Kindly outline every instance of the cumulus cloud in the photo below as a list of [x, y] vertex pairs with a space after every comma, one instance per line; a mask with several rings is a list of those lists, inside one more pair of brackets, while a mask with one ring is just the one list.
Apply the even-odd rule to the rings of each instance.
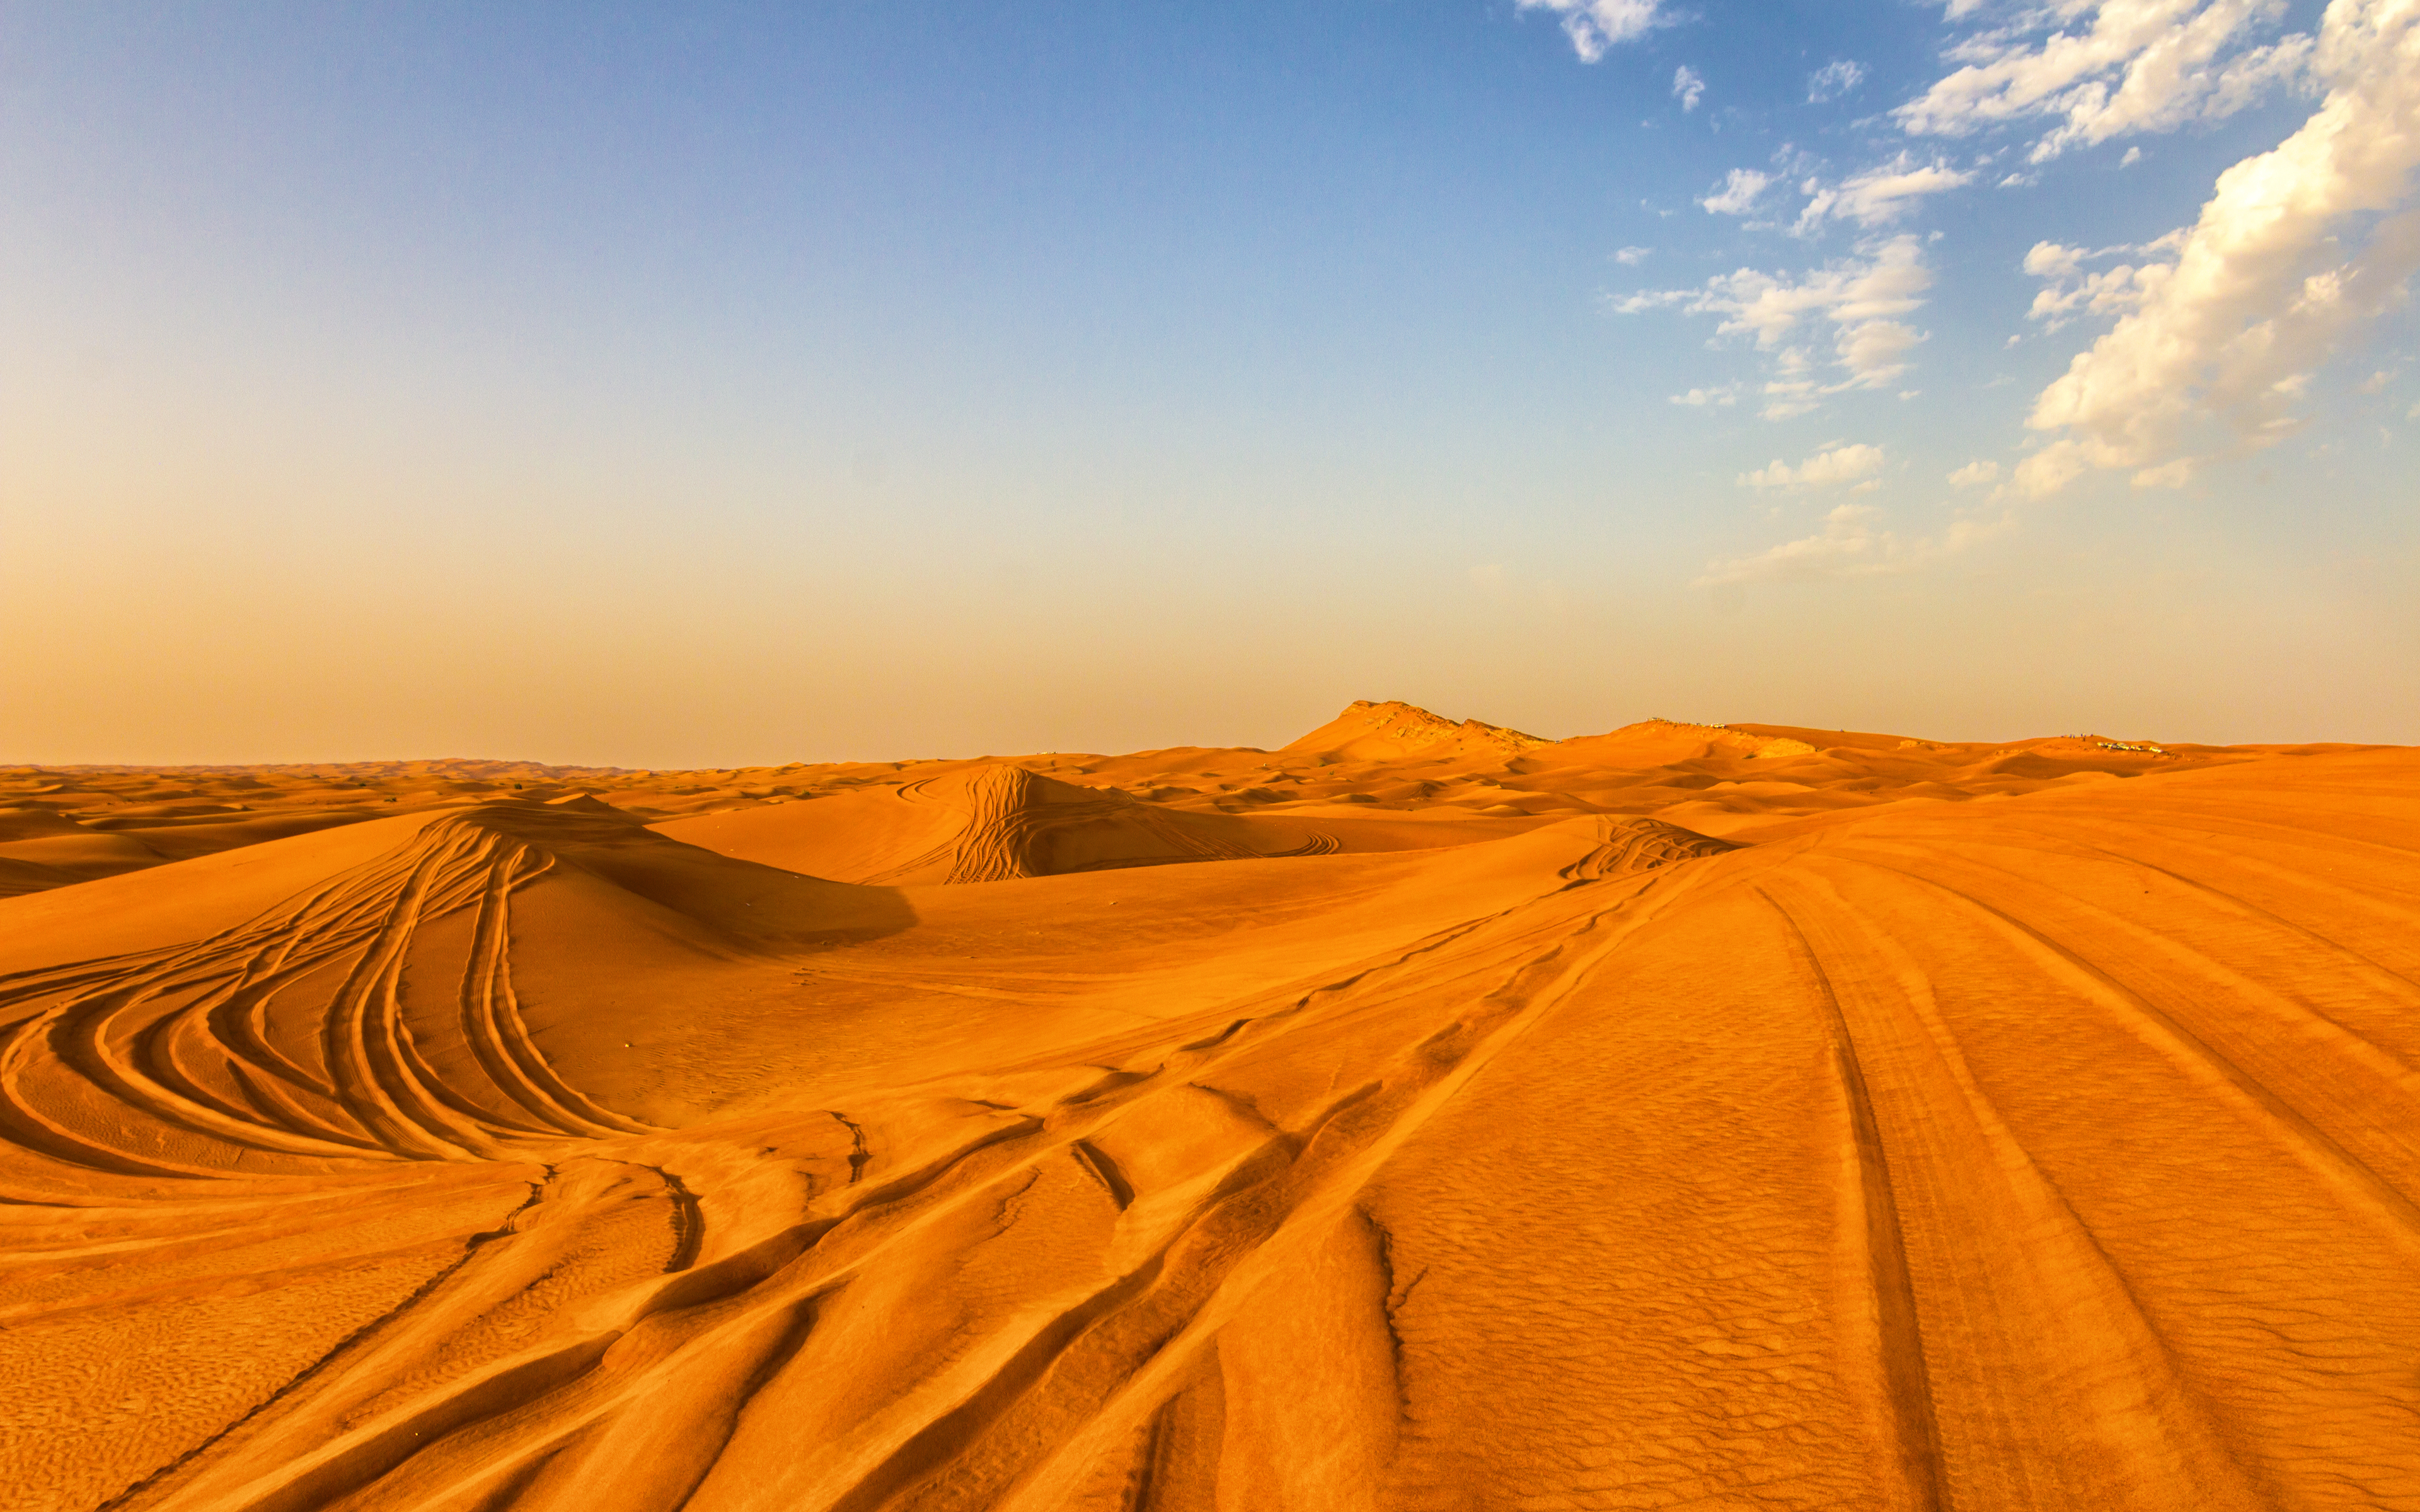
[[[2079, 313], [2106, 316], [2122, 313], [2139, 305], [2149, 289], [2144, 276], [2159, 267], [2121, 264], [2112, 269], [2092, 273], [2071, 268], [2054, 275], [2054, 285], [2039, 291], [2027, 313], [2027, 319], [2047, 322], [2047, 330], [2056, 332]], [[2055, 253], [2073, 255], [2079, 249], [2053, 247]], [[2044, 243], [2037, 245], [2037, 253], [2053, 244]], [[2027, 270], [2032, 272], [2034, 259], [2028, 258]]]
[[2077, 274], [2086, 255], [2084, 249], [2065, 246], [2045, 240], [2037, 242], [2028, 252], [2022, 265], [2025, 272], [2036, 277], [2049, 279], [2066, 279]]
[[1664, 22], [1659, 0], [1515, 0], [1518, 10], [1544, 9], [1558, 15], [1579, 57], [1585, 62], [1597, 62], [1610, 48], [1639, 37]]
[[1865, 443], [1838, 444], [1813, 454], [1794, 469], [1777, 458], [1764, 468], [1739, 475], [1739, 485], [1763, 490], [1778, 489], [1799, 491], [1836, 486], [1870, 480], [1884, 469], [1887, 460], [1882, 448]]
[[1681, 101], [1684, 113], [1694, 111], [1702, 99], [1706, 87], [1702, 77], [1692, 69], [1684, 65], [1676, 69], [1672, 85], [1672, 95]]
[[[1745, 269], [1714, 277], [1698, 288], [1640, 292], [1610, 304], [1620, 315], [1677, 306], [1687, 314], [1719, 316], [1718, 336], [1745, 336], [1770, 357], [1771, 370], [1763, 418], [1780, 419], [1812, 410], [1821, 397], [1853, 389], [1885, 389], [1910, 366], [1907, 355], [1926, 335], [1897, 318], [1921, 307], [1933, 277], [1923, 262], [1923, 243], [1914, 235], [1904, 234], [1860, 246], [1856, 255], [1795, 277]], [[1830, 328], [1831, 363], [1839, 376], [1825, 382], [1810, 342], [1809, 326]]]
[[[2058, 439], [2017, 467], [2011, 483], [2023, 494], [2053, 493], [2090, 468], [2132, 470], [2138, 486], [2180, 486], [2195, 462], [2184, 454], [2203, 423], [2222, 422], [2242, 447], [2271, 444], [2293, 431], [2303, 385], [2339, 342], [2403, 298], [2408, 278], [2420, 265], [2420, 209], [2410, 208], [2420, 162], [2420, 0], [2333, 0], [2322, 23], [2313, 66], [2329, 89], [2320, 106], [2285, 143], [2226, 169], [2195, 223], [2173, 240], [2174, 258], [2135, 268], [2109, 301], [2124, 310], [2115, 325], [2039, 395], [2027, 424]], [[2071, 271], [2083, 262], [2060, 249], [2040, 255], [2042, 268]]]
[[[2256, 102], [2276, 85], [2300, 82], [2314, 55], [2313, 39], [2297, 33], [2265, 45], [2247, 46], [2250, 37], [2274, 26], [2286, 11], [2285, 0], [2053, 0], [2009, 25], [1970, 37], [1950, 51], [1962, 66], [1892, 114], [1910, 134], [1962, 135], [1991, 126], [2039, 119], [2054, 123], [2031, 148], [2034, 162], [2045, 161], [2069, 148], [2134, 132], [2164, 131], [2221, 119]], [[1953, 21], [1977, 7], [1953, 3], [1948, 12]], [[2072, 24], [2089, 15], [2089, 26]]]
[[1866, 78], [1866, 70], [1862, 64], [1850, 60], [1835, 60], [1809, 76], [1807, 100], [1812, 103], [1823, 103], [1855, 91]]
[[1746, 214], [1773, 181], [1772, 176], [1757, 170], [1735, 168], [1730, 171], [1723, 186], [1697, 202], [1709, 213], [1737, 215]]
[[1978, 459], [1947, 474], [1947, 481], [1954, 487], [1962, 489], [1993, 483], [1998, 478], [2000, 470], [1997, 461]]
[[1809, 197], [1795, 228], [1802, 233], [1813, 230], [1829, 218], [1838, 217], [1870, 227], [1891, 223], [1911, 209], [1921, 198], [1962, 186], [1974, 180], [1974, 172], [1957, 170], [1941, 162], [1920, 162], [1903, 151], [1892, 161], [1855, 175], [1834, 186], [1810, 177], [1801, 188]]

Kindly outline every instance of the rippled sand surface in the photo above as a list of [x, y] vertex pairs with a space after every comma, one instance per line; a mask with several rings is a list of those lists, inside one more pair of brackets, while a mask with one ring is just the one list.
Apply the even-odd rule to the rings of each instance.
[[2081, 735], [1986, 747], [1775, 727], [1650, 724], [1564, 742], [1367, 703], [1289, 747], [666, 774], [463, 762], [299, 769], [0, 769], [0, 1507], [622, 1511], [919, 1508], [2397, 1508], [2420, 1496], [2420, 751], [2342, 748], [2173, 748]]

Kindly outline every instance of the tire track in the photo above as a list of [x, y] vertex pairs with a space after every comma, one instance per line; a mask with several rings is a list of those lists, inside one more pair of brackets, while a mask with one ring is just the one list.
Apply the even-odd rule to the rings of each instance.
[[1755, 889], [1781, 918], [1812, 976], [1826, 1016], [1848, 1125], [1846, 1142], [1855, 1179], [1844, 1184], [1850, 1210], [1844, 1227], [1855, 1245], [1858, 1271], [1872, 1304], [1880, 1395], [1887, 1409], [1901, 1504], [1915, 1512], [1941, 1512], [1947, 1504], [1943, 1485], [1940, 1439], [1925, 1362], [1924, 1346], [1905, 1242], [1879, 1122], [1849, 1021], [1819, 955], [1798, 923], [1763, 886]]
[[1876, 862], [1861, 862], [1951, 899], [1956, 909], [1978, 919], [2050, 978], [2110, 1013], [2142, 1041], [2255, 1125], [2271, 1130], [2280, 1146], [2335, 1193], [2349, 1211], [2365, 1217], [2420, 1266], [2420, 1206], [2303, 1112], [2169, 1012], [2047, 933], [2013, 915], [1945, 884]]
[[[1950, 1505], [2234, 1508], [2249, 1512], [2271, 1504], [2242, 1467], [2114, 1263], [1985, 1096], [1934, 1004], [1929, 980], [1906, 950], [1870, 924], [1815, 868], [1772, 875], [1761, 890], [1811, 950], [1858, 1049], [1900, 1220], [1941, 1461], [1942, 1499]], [[2057, 1423], [2054, 1443], [2033, 1441], [2028, 1424]]]

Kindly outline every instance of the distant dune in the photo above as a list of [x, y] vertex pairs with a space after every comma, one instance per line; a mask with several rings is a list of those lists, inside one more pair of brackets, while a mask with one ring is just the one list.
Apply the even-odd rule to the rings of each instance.
[[1287, 747], [650, 772], [453, 760], [275, 768], [0, 768], [0, 1507], [252, 1512], [1542, 1508], [2420, 1508], [2420, 750], [2322, 746], [2210, 748], [2076, 733], [1997, 744], [1654, 718], [1559, 742], [1394, 702], [1361, 702]]

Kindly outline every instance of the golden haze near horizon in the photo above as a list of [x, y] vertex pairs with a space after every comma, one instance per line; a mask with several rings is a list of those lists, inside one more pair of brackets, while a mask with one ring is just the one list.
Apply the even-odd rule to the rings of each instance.
[[2223, 1509], [2420, 1506], [2420, 749], [2381, 747], [2197, 747], [2075, 734], [1985, 745], [1771, 726], [1646, 722], [1566, 741], [1368, 702], [1287, 746], [658, 773], [471, 761], [235, 767], [0, 767], [0, 1506], [245, 1512], [1544, 1508]]

